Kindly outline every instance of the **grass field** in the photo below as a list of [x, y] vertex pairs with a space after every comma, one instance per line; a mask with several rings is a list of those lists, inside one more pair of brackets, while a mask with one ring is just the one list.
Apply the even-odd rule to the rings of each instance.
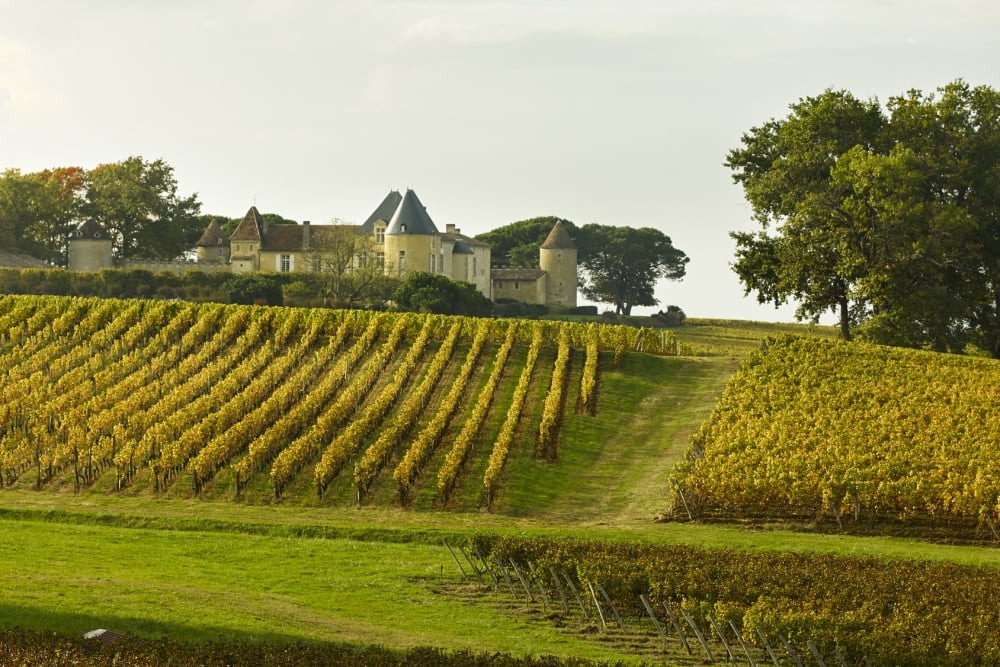
[[504, 607], [467, 596], [444, 594], [468, 586], [441, 540], [456, 543], [478, 530], [532, 536], [628, 540], [731, 548], [878, 555], [1000, 566], [1000, 552], [986, 547], [958, 547], [891, 538], [856, 537], [710, 525], [656, 523], [653, 519], [665, 509], [668, 472], [684, 453], [690, 437], [711, 410], [741, 358], [757, 347], [764, 336], [794, 331], [833, 336], [828, 328], [692, 320], [676, 333], [687, 354], [677, 359], [627, 355], [622, 372], [605, 371], [601, 377], [598, 419], [572, 415], [564, 422], [557, 465], [536, 460], [524, 449], [512, 458], [503, 495], [492, 512], [449, 512], [366, 506], [359, 508], [213, 501], [158, 496], [146, 491], [122, 495], [98, 489], [82, 493], [0, 489], [0, 625], [78, 633], [103, 626], [148, 637], [168, 636], [195, 641], [218, 639], [353, 641], [399, 647], [430, 645], [444, 648], [626, 660], [648, 658], [657, 650], [608, 641], [604, 636], [569, 632], [525, 607]]

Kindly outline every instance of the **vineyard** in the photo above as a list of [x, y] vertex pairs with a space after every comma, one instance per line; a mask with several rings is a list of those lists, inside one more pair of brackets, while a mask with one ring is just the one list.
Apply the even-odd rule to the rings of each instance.
[[621, 326], [434, 316], [412, 314], [49, 297], [7, 296], [0, 298], [0, 366], [6, 378], [0, 397], [0, 483], [9, 487], [85, 490], [266, 502], [287, 501], [327, 505], [368, 503], [469, 509], [491, 505], [504, 487], [505, 464], [514, 448], [548, 463], [559, 459], [560, 427], [567, 414], [594, 415], [601, 373], [619, 366], [626, 351], [676, 354], [673, 335]]
[[477, 535], [461, 550], [486, 586], [559, 611], [563, 623], [580, 616], [610, 635], [631, 631], [662, 639], [662, 650], [710, 663], [765, 665], [990, 665], [1000, 660], [1000, 641], [992, 630], [1000, 621], [1000, 591], [995, 568], [883, 558], [807, 553], [785, 553], [599, 541], [555, 540]]
[[788, 337], [770, 341], [765, 349], [749, 357], [729, 383], [721, 400], [698, 432], [686, 460], [675, 470], [675, 517], [773, 518], [796, 517], [844, 526], [890, 521], [948, 529], [977, 530], [994, 539], [1000, 538], [1000, 459], [996, 453], [1000, 437], [1000, 364], [991, 360], [809, 338]]

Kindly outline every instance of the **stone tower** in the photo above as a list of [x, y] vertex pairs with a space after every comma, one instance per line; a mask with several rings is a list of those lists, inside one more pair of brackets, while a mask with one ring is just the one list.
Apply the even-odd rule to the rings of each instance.
[[404, 275], [417, 271], [436, 273], [444, 273], [444, 261], [439, 231], [413, 190], [408, 189], [402, 197], [384, 232], [385, 263], [388, 271]]
[[229, 262], [230, 244], [217, 220], [213, 219], [197, 243], [197, 259], [198, 263], [219, 264], [225, 264]]
[[577, 249], [562, 221], [558, 221], [541, 246], [539, 253], [539, 264], [541, 269], [546, 272], [545, 285], [545, 295], [546, 305], [573, 308], [577, 306]]
[[113, 242], [111, 236], [100, 223], [92, 219], [86, 221], [71, 235], [68, 245], [68, 269], [74, 271], [96, 271], [113, 266], [112, 252]]
[[256, 207], [252, 206], [230, 237], [230, 260], [232, 270], [237, 273], [260, 271], [260, 250], [267, 231], [267, 225]]

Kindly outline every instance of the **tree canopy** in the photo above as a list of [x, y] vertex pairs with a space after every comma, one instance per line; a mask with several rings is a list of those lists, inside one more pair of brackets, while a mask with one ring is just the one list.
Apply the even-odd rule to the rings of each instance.
[[100, 165], [88, 173], [88, 189], [83, 211], [86, 216], [99, 222], [111, 235], [114, 242], [114, 254], [119, 259], [131, 259], [138, 256], [161, 259], [173, 259], [194, 245], [204, 230], [199, 219], [200, 205], [195, 194], [182, 199], [178, 194], [178, 187], [171, 167], [162, 160], [148, 162], [139, 157], [131, 157], [121, 162]]
[[489, 243], [491, 247], [491, 264], [495, 267], [509, 266], [530, 268], [538, 266], [540, 247], [557, 222], [562, 222], [573, 239], [576, 235], [576, 226], [570, 221], [553, 216], [543, 216], [515, 222], [476, 236], [478, 240]]
[[394, 293], [393, 299], [399, 309], [419, 312], [454, 315], [487, 316], [492, 313], [492, 302], [471, 284], [452, 280], [443, 275], [426, 272], [416, 272], [408, 275]]
[[181, 198], [171, 167], [162, 160], [148, 162], [139, 157], [131, 157], [121, 162], [102, 164], [88, 171], [78, 167], [61, 167], [28, 174], [13, 169], [0, 173], [0, 245], [13, 251], [28, 254], [58, 266], [66, 266], [69, 237], [85, 219], [94, 219], [106, 228], [114, 240], [114, 254], [119, 260], [138, 256], [167, 259], [177, 257], [193, 246], [205, 229], [206, 223], [199, 217], [200, 205], [196, 195]]
[[14, 168], [0, 174], [0, 247], [26, 254], [56, 265], [65, 265], [67, 260], [67, 242], [79, 219], [88, 174], [79, 167], [53, 169], [35, 173], [24, 174]]
[[567, 220], [552, 215], [519, 221], [477, 236], [478, 239], [491, 244], [491, 261], [494, 266], [538, 267], [539, 263], [539, 249], [557, 222], [561, 222], [576, 245], [579, 270], [579, 288], [586, 298], [596, 302], [614, 305], [618, 314], [630, 315], [634, 306], [656, 306], [659, 302], [654, 295], [657, 282], [662, 279], [678, 280], [683, 278], [689, 258], [673, 246], [670, 238], [658, 230], [651, 228], [637, 228], [590, 224], [580, 227]]
[[958, 351], [969, 341], [1000, 357], [1000, 94], [990, 88], [956, 81], [927, 96], [916, 89], [890, 99], [884, 109], [876, 100], [859, 100], [848, 92], [829, 90], [791, 105], [787, 118], [766, 122], [743, 135], [741, 147], [729, 151], [726, 163], [751, 205], [759, 230], [735, 233], [736, 259], [733, 268], [749, 293], [755, 292], [760, 303], [796, 302], [798, 318], [815, 320], [824, 312], [836, 312], [844, 339], [857, 333], [876, 342]]
[[581, 272], [581, 290], [585, 297], [596, 302], [614, 304], [617, 314], [629, 316], [634, 306], [657, 306], [659, 302], [655, 295], [656, 284], [662, 279], [679, 280], [684, 277], [689, 259], [684, 252], [674, 247], [670, 238], [658, 229], [647, 227], [639, 228], [589, 224], [578, 229], [576, 241]]

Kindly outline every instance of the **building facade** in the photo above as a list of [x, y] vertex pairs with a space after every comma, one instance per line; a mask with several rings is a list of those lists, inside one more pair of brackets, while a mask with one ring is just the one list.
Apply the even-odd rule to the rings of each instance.
[[[465, 235], [452, 223], [441, 232], [412, 188], [401, 193], [393, 189], [361, 225], [271, 224], [253, 205], [227, 239], [218, 222], [213, 220], [195, 246], [197, 262], [156, 263], [163, 270], [227, 270], [236, 273], [318, 271], [335, 264], [340, 271], [356, 270], [369, 261], [386, 274], [405, 276], [420, 270], [469, 283], [490, 299], [507, 298], [528, 303], [570, 308], [576, 306], [576, 248], [566, 229], [558, 222], [540, 249], [539, 269], [492, 269], [490, 245]], [[111, 239], [96, 222], [88, 221], [70, 241], [70, 270], [92, 271], [112, 266]]]
[[577, 249], [566, 228], [561, 222], [557, 222], [539, 249], [539, 268], [496, 268], [492, 270], [493, 299], [507, 299], [559, 308], [573, 308], [577, 306]]

